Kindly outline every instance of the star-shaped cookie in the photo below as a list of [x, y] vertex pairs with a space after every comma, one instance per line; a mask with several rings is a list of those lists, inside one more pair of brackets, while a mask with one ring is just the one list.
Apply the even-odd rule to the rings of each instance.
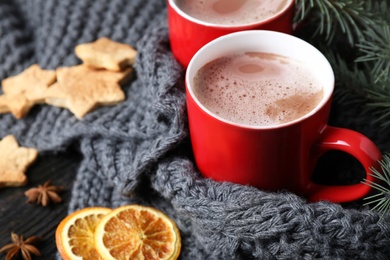
[[34, 103], [26, 99], [27, 98], [23, 95], [9, 95], [3, 94], [5, 95], [0, 95], [0, 113], [6, 113], [11, 112], [15, 117], [19, 119], [23, 117], [24, 115], [28, 113], [28, 112], [34, 104]]
[[0, 113], [4, 113], [11, 112], [16, 118], [20, 119], [36, 104], [44, 102], [46, 89], [56, 81], [56, 75], [54, 70], [42, 70], [38, 64], [34, 64], [18, 75], [7, 78], [2, 81], [2, 87], [4, 94], [0, 96]]
[[0, 187], [12, 186], [16, 187], [25, 185], [27, 182], [27, 178], [25, 174], [27, 169], [36, 159], [38, 155], [38, 150], [31, 148], [19, 147], [18, 143], [14, 136], [9, 135], [0, 140]]
[[113, 41], [106, 37], [102, 37], [94, 42], [88, 43], [80, 44], [75, 47], [75, 52], [76, 56], [82, 60], [84, 64], [90, 67], [97, 68], [103, 68], [109, 70], [116, 71], [120, 71], [134, 64], [137, 53], [135, 49], [134, 49], [129, 45]]
[[105, 70], [99, 70], [90, 68], [84, 65], [80, 65], [76, 66], [59, 68], [56, 70], [57, 76], [57, 82], [55, 83], [47, 90], [45, 102], [51, 105], [67, 108], [79, 119], [98, 106], [103, 105], [113, 105], [125, 100], [125, 95], [120, 86], [122, 84], [130, 78], [132, 74], [132, 68], [129, 68], [122, 72], [116, 72]]

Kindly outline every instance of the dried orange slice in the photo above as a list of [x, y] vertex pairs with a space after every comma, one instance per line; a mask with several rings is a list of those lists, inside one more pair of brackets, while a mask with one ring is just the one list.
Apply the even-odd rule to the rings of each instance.
[[112, 211], [111, 209], [102, 207], [89, 207], [74, 212], [63, 219], [58, 226], [56, 230], [56, 242], [57, 248], [61, 256], [65, 260], [71, 260], [75, 259], [92, 260], [102, 259], [99, 255], [95, 248], [94, 237], [94, 232], [97, 225], [105, 215]]
[[173, 260], [178, 258], [181, 248], [181, 240], [179, 231], [175, 223], [166, 215], [160, 211], [154, 208], [137, 205], [127, 205], [114, 209], [113, 211], [102, 218], [95, 231], [95, 242], [96, 248], [103, 259], [142, 259], [147, 260], [151, 259], [158, 260], [168, 259]]

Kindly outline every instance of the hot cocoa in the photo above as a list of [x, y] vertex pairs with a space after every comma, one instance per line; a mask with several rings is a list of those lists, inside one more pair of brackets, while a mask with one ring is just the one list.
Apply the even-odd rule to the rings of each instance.
[[265, 20], [273, 16], [283, 10], [287, 6], [290, 1], [288, 0], [176, 0], [176, 4], [182, 11], [195, 18], [209, 23], [227, 25], [237, 25], [250, 24]]
[[255, 126], [268, 126], [286, 123], [302, 117], [314, 109], [323, 98], [323, 88], [311, 70], [299, 61], [283, 56], [270, 53], [256, 52], [245, 52], [219, 58], [212, 61], [203, 66], [197, 73], [194, 79], [194, 92], [199, 101], [211, 112], [229, 121], [239, 124]]

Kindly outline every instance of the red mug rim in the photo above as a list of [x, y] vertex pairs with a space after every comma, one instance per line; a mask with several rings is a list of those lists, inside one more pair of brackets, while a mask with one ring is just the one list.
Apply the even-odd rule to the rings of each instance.
[[[333, 70], [329, 62], [321, 52], [313, 46], [305, 41], [297, 37], [283, 33], [273, 31], [259, 30], [251, 30], [247, 31], [244, 31], [232, 33], [218, 38], [206, 44], [193, 56], [187, 68], [185, 78], [185, 83], [187, 91], [195, 102], [201, 109], [201, 110], [220, 121], [237, 127], [256, 130], [267, 130], [278, 129], [294, 125], [311, 117], [324, 107], [331, 98], [334, 90], [334, 82], [335, 82]], [[333, 85], [323, 86], [324, 91], [324, 95], [322, 99], [313, 110], [301, 117], [291, 121], [284, 123], [272, 125], [251, 125], [236, 123], [221, 117], [207, 109], [197, 98], [192, 89], [190, 82], [191, 82], [195, 72], [192, 72], [195, 62], [203, 52], [209, 48], [213, 48], [213, 45], [219, 45], [221, 41], [228, 41], [232, 38], [241, 37], [245, 35], [249, 35], [252, 34], [263, 34], [264, 37], [272, 34], [281, 37], [288, 37], [295, 41], [314, 51], [323, 62], [329, 73], [330, 77], [329, 81]], [[199, 68], [207, 63], [207, 62], [200, 64]], [[212, 58], [208, 58], [208, 62], [214, 59]], [[190, 76], [191, 71], [193, 75], [190, 79]]]
[[285, 13], [291, 6], [295, 4], [295, 0], [287, 0], [291, 2], [286, 4], [284, 8], [277, 13], [270, 17], [259, 21], [258, 22], [242, 24], [238, 25], [232, 25], [222, 24], [212, 23], [201, 20], [189, 15], [180, 9], [177, 5], [175, 0], [168, 0], [169, 5], [179, 14], [187, 20], [188, 20], [194, 23], [202, 25], [208, 27], [220, 28], [229, 29], [241, 29], [255, 27], [259, 25], [267, 23], [277, 19]]

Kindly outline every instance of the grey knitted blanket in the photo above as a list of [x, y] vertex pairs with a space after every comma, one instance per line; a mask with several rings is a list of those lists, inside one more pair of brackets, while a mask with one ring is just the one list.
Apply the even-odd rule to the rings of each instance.
[[[138, 51], [135, 79], [123, 87], [127, 97], [124, 103], [113, 106], [100, 108], [87, 115], [83, 120], [78, 120], [66, 109], [43, 105], [37, 106], [24, 118], [19, 120], [8, 114], [0, 115], [0, 138], [13, 133], [22, 145], [37, 148], [40, 153], [53, 153], [77, 147], [82, 154], [83, 158], [74, 181], [69, 211], [95, 205], [113, 207], [130, 203], [137, 203], [153, 206], [165, 212], [175, 220], [182, 234], [183, 246], [180, 259], [390, 259], [390, 219], [379, 221], [380, 215], [362, 208], [347, 208], [337, 204], [322, 202], [309, 204], [302, 198], [288, 192], [268, 193], [254, 188], [227, 183], [218, 183], [201, 177], [197, 171], [191, 157], [186, 121], [183, 79], [184, 71], [173, 58], [169, 45], [165, 0], [0, 0], [0, 80], [19, 73], [35, 62], [47, 70], [81, 63], [74, 54], [74, 47], [78, 44], [93, 41], [102, 36], [133, 45]], [[345, 107], [333, 116], [333, 122], [365, 132], [384, 150], [390, 150], [388, 140], [366, 125], [368, 115], [354, 114], [353, 108]]]

